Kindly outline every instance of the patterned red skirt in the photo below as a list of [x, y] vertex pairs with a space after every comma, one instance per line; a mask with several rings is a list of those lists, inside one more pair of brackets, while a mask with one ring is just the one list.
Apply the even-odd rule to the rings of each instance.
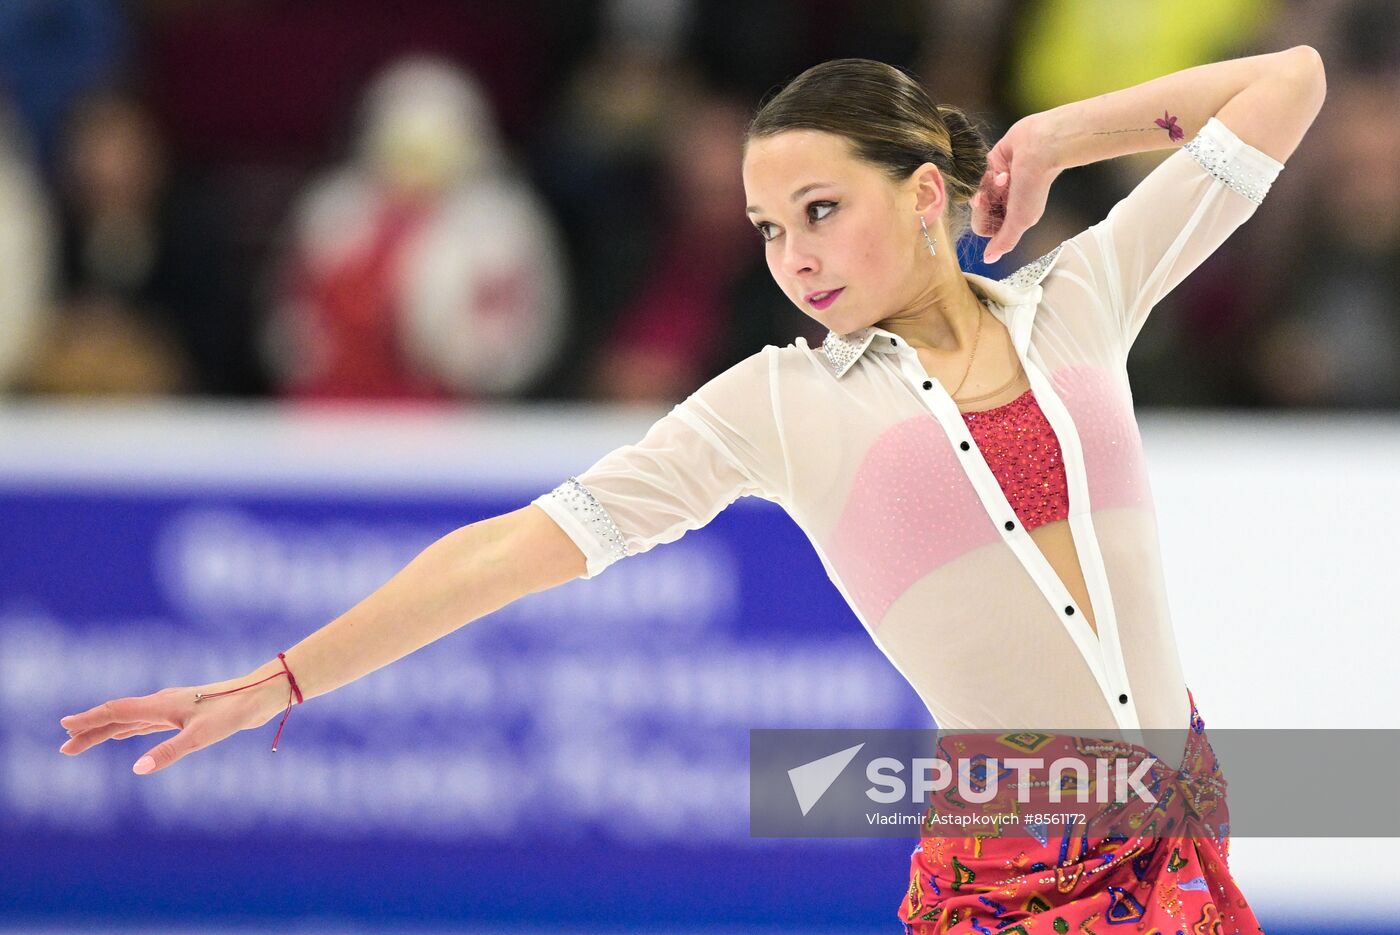
[[[976, 736], [969, 741], [952, 734], [948, 750], [940, 738], [940, 756], [949, 757], [991, 752], [1001, 759], [1015, 755], [1033, 755], [1051, 763], [1058, 755], [1097, 755], [1139, 764], [1145, 757], [1154, 763], [1143, 779], [1156, 803], [1140, 800], [1109, 806], [1092, 805], [1084, 823], [1039, 826], [1026, 822], [1021, 833], [986, 832], [958, 838], [956, 829], [926, 834], [912, 855], [909, 887], [898, 911], [907, 935], [962, 933], [985, 935], [1026, 935], [1128, 931], [1145, 935], [1262, 935], [1263, 930], [1228, 871], [1228, 812], [1225, 805], [1225, 782], [1192, 697], [1190, 722], [1182, 762], [1174, 770], [1140, 746], [1121, 742], [1096, 745], [1086, 738], [1030, 733]], [[936, 792], [925, 815], [950, 811], [957, 805]], [[1054, 804], [1042, 799], [1037, 806], [1069, 812], [1070, 798]]]

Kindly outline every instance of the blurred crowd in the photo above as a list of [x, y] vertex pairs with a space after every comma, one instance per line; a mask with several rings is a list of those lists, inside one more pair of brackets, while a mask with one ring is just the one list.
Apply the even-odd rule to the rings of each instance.
[[[1312, 44], [1328, 68], [1329, 100], [1257, 215], [1155, 310], [1134, 347], [1130, 369], [1139, 406], [1400, 408], [1400, 4], [1387, 0], [436, 0], [4, 0], [0, 14], [0, 386], [8, 396], [198, 396], [445, 401], [569, 399], [672, 402], [766, 343], [820, 342], [825, 330], [788, 303], [768, 275], [760, 240], [745, 220], [739, 149], [743, 128], [765, 93], [815, 62], [848, 55], [881, 59], [918, 73], [936, 101], [964, 108], [994, 143], [1018, 117], [1210, 61]], [[1010, 255], [988, 268], [973, 234], [958, 246], [965, 269], [1001, 277], [1096, 221], [1166, 154], [1159, 151], [1074, 169], [1060, 176], [1043, 219]]]

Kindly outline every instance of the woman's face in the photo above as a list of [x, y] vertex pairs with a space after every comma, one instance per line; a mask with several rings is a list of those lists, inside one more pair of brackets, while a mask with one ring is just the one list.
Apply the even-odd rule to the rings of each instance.
[[[919, 226], [919, 185], [894, 183], [883, 172], [854, 156], [846, 139], [817, 130], [790, 130], [749, 141], [742, 164], [749, 220], [760, 231], [771, 275], [786, 295], [802, 312], [842, 335], [886, 319], [915, 299], [929, 278], [929, 259]], [[924, 185], [925, 215], [938, 219], [942, 208], [941, 178]], [[930, 233], [937, 238], [941, 228], [930, 221]]]

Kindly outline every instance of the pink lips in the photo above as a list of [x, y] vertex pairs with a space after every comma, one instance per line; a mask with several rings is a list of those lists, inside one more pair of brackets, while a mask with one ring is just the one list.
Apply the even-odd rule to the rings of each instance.
[[805, 297], [805, 301], [817, 309], [820, 310], [827, 308], [836, 300], [843, 291], [844, 287], [826, 292], [815, 292], [810, 294]]

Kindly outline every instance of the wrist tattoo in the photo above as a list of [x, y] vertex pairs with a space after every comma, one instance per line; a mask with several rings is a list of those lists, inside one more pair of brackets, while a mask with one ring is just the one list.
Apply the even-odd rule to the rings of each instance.
[[1163, 117], [1154, 120], [1154, 127], [1137, 127], [1120, 130], [1100, 131], [1094, 131], [1092, 135], [1105, 135], [1130, 132], [1153, 132], [1157, 129], [1163, 129], [1167, 130], [1170, 142], [1176, 142], [1184, 138], [1184, 130], [1178, 123], [1178, 117], [1164, 110]]

